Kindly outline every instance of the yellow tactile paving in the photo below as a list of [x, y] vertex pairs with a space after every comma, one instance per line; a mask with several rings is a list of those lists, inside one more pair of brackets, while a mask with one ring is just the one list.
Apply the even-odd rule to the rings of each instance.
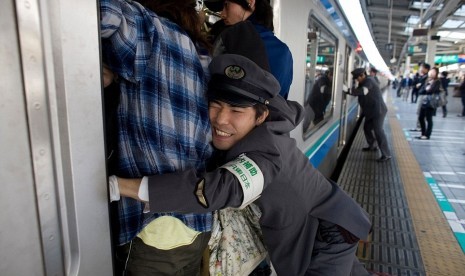
[[436, 201], [426, 181], [422, 171], [405, 137], [401, 126], [394, 113], [393, 108], [391, 108], [388, 116], [392, 134], [392, 142], [401, 176], [413, 223], [425, 268], [426, 275], [465, 275], [465, 255], [459, 245], [448, 223]]

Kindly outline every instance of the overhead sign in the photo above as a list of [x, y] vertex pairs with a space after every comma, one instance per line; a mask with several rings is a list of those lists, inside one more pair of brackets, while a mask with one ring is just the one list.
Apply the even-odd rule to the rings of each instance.
[[460, 54], [462, 62], [461, 60], [460, 62], [459, 55], [437, 55], [439, 56], [435, 56], [435, 63], [447, 63], [449, 64], [463, 62], [465, 61], [465, 55], [461, 55]]
[[426, 36], [428, 33], [428, 29], [424, 28], [417, 28], [419, 29], [414, 29], [412, 33], [412, 35], [413, 37], [418, 36]]
[[408, 50], [409, 54], [420, 53], [426, 53], [426, 48], [427, 48], [426, 44], [421, 44], [417, 45], [413, 45], [409, 46]]

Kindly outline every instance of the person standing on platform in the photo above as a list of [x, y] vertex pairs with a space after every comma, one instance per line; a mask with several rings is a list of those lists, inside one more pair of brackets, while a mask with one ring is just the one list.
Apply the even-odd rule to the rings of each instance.
[[[139, 179], [112, 178], [110, 190], [116, 191], [139, 200], [149, 201], [151, 211], [168, 211], [172, 210], [192, 212], [211, 211], [228, 207], [243, 208], [251, 204], [256, 205], [261, 212], [260, 223], [264, 241], [277, 275], [370, 275], [358, 261], [355, 254], [359, 240], [367, 237], [371, 224], [365, 211], [335, 183], [327, 179], [308, 162], [308, 158], [297, 148], [294, 140], [288, 135], [303, 119], [303, 107], [296, 102], [284, 100], [279, 94], [279, 83], [273, 76], [245, 57], [227, 54], [215, 57], [210, 64], [211, 79], [208, 94], [210, 105], [209, 111], [213, 132], [213, 145], [218, 151], [216, 162], [219, 167], [205, 174], [198, 174], [194, 169], [179, 173], [150, 176]], [[149, 194], [144, 200], [138, 194]]]
[[374, 143], [376, 142], [381, 152], [381, 157], [376, 161], [380, 162], [384, 162], [391, 159], [391, 155], [387, 139], [383, 127], [384, 121], [387, 111], [387, 107], [384, 101], [378, 84], [372, 77], [367, 76], [364, 68], [358, 68], [351, 72], [354, 81], [354, 85], [348, 93], [353, 96], [363, 97], [363, 106], [361, 106], [365, 116], [364, 129], [364, 133], [368, 144], [369, 145], [361, 150], [366, 151], [373, 151], [378, 150]]
[[447, 79], [448, 73], [447, 71], [442, 71], [440, 77], [441, 85], [442, 89], [444, 92], [442, 100], [443, 104], [442, 107], [442, 111], [443, 117], [444, 119], [447, 115], [447, 104], [448, 88], [450, 81], [450, 80], [448, 77]]
[[380, 84], [380, 82], [377, 76], [378, 70], [376, 68], [372, 67], [371, 69], [370, 67], [370, 76], [376, 81], [379, 86]]
[[459, 117], [465, 117], [465, 75], [463, 76], [462, 77], [462, 81], [459, 88], [461, 98], [462, 106], [462, 113], [457, 115]]
[[[420, 95], [419, 92], [425, 85], [427, 81], [428, 77], [428, 73], [431, 67], [428, 63], [421, 63], [420, 66], [419, 78], [414, 87], [415, 88], [417, 89], [417, 95], [418, 93], [417, 102], [417, 111], [416, 109], [417, 118], [420, 113], [423, 97], [424, 99], [425, 95]], [[410, 131], [421, 131], [421, 128], [419, 120], [417, 120], [417, 124], [415, 128], [410, 129]]]
[[[292, 55], [287, 45], [280, 40], [274, 35], [273, 16], [273, 10], [268, 0], [225, 0], [223, 9], [221, 13], [223, 21], [216, 24], [224, 23], [227, 27], [233, 25], [239, 22], [247, 20], [252, 22], [263, 41], [265, 46], [271, 71], [274, 77], [279, 81], [281, 88], [280, 94], [283, 98], [287, 99], [292, 81], [293, 77], [293, 62]], [[242, 37], [237, 37], [237, 40], [242, 40]]]
[[[207, 102], [205, 95], [209, 73], [207, 67], [210, 60], [207, 49], [209, 44], [201, 32], [200, 9], [194, 0], [137, 0], [100, 0], [101, 20], [102, 58], [112, 72], [118, 76], [120, 99], [117, 111], [117, 161], [112, 174], [127, 177], [169, 173], [188, 168], [201, 172], [205, 170], [205, 164], [213, 150], [210, 144], [211, 136]], [[206, 211], [195, 214], [177, 213], [145, 213], [147, 205], [128, 197], [122, 197], [118, 202], [112, 204], [112, 225], [116, 247], [115, 275], [197, 275], [200, 271], [201, 258], [210, 238], [212, 219], [212, 214]]]
[[435, 111], [437, 107], [430, 104], [432, 101], [428, 98], [439, 94], [440, 90], [441, 83], [439, 79], [439, 70], [434, 66], [428, 73], [429, 78], [419, 91], [419, 93], [422, 97], [420, 104], [421, 105], [418, 120], [420, 122], [421, 130], [421, 136], [415, 137], [418, 139], [425, 140], [429, 140], [432, 133], [433, 125], [433, 118]]
[[415, 85], [420, 81], [420, 74], [418, 72], [414, 75], [412, 83], [412, 87], [411, 102], [412, 103], [416, 103], [417, 101], [418, 96], [418, 92], [419, 88]]

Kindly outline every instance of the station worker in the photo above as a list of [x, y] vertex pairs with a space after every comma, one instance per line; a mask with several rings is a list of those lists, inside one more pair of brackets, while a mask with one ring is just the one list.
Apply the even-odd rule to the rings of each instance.
[[[270, 74], [245, 57], [229, 54], [214, 57], [209, 67], [212, 77], [209, 84], [209, 114], [213, 132], [213, 145], [216, 149], [217, 168], [204, 174], [199, 174], [194, 170], [146, 177], [142, 179], [126, 179], [110, 177], [110, 190], [115, 192], [112, 198], [118, 199], [118, 189], [121, 194], [149, 202], [151, 211], [208, 212], [228, 207], [243, 208], [252, 203], [256, 204], [262, 213], [259, 223], [262, 231], [265, 245], [270, 255], [271, 261], [278, 275], [350, 275], [353, 266], [361, 266], [355, 255], [359, 239], [364, 239], [368, 236], [371, 224], [365, 211], [335, 183], [327, 179], [313, 167], [306, 156], [297, 148], [295, 140], [289, 137], [289, 133], [300, 123], [304, 115], [302, 106], [296, 102], [284, 100], [278, 93], [280, 89], [278, 81]], [[369, 275], [362, 266], [364, 273], [357, 275]]]
[[376, 80], [366, 74], [365, 68], [357, 68], [351, 72], [355, 84], [353, 86], [349, 92], [350, 95], [355, 96], [362, 97], [364, 101], [359, 101], [365, 117], [364, 128], [364, 132], [368, 145], [369, 146], [362, 149], [364, 151], [373, 151], [378, 150], [374, 143], [376, 142], [381, 152], [381, 157], [376, 161], [383, 162], [389, 160], [391, 157], [389, 146], [383, 127], [385, 117], [387, 112], [387, 108], [385, 104], [378, 84]]

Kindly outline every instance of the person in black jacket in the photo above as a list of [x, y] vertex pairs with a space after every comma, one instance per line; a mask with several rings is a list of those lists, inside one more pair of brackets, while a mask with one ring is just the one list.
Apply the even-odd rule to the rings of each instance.
[[423, 85], [420, 90], [418, 94], [422, 96], [422, 100], [418, 118], [421, 128], [421, 136], [415, 137], [418, 139], [425, 140], [429, 140], [432, 132], [433, 124], [433, 116], [437, 107], [432, 104], [433, 100], [430, 98], [439, 94], [441, 83], [438, 77], [439, 75], [439, 70], [434, 66], [428, 73], [428, 78], [424, 85]]
[[369, 145], [361, 150], [366, 151], [373, 151], [378, 150], [374, 143], [376, 142], [381, 152], [381, 157], [376, 161], [380, 162], [384, 162], [391, 159], [390, 148], [389, 150], [388, 142], [383, 127], [384, 121], [387, 111], [387, 107], [382, 97], [380, 89], [377, 82], [371, 76], [367, 76], [364, 68], [358, 68], [351, 72], [352, 73], [355, 84], [352, 88], [349, 94], [353, 96], [357, 96], [363, 98], [363, 101], [358, 101], [365, 115], [364, 132], [368, 144]]
[[448, 77], [447, 79], [448, 73], [447, 71], [443, 71], [440, 76], [441, 86], [444, 94], [442, 95], [443, 99], [443, 103], [442, 108], [443, 117], [446, 117], [447, 115], [447, 104], [448, 88], [450, 81], [450, 80]]

